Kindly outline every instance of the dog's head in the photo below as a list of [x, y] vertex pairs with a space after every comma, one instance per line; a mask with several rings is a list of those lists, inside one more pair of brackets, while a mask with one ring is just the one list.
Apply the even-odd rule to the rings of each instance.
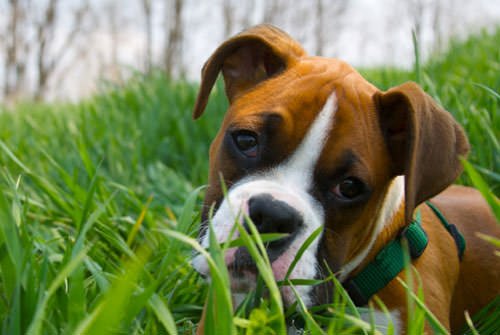
[[[461, 170], [458, 156], [467, 154], [468, 143], [460, 126], [414, 83], [407, 83], [384, 92], [380, 91], [344, 62], [334, 59], [308, 56], [299, 44], [282, 31], [272, 26], [262, 25], [245, 31], [223, 43], [212, 55], [203, 68], [201, 86], [194, 110], [194, 119], [201, 116], [219, 72], [223, 73], [226, 93], [230, 104], [219, 132], [211, 145], [209, 185], [204, 202], [204, 218], [208, 219], [209, 208], [214, 205], [215, 211], [211, 220], [218, 242], [226, 241], [236, 220], [245, 225], [243, 216], [250, 216], [260, 233], [286, 233], [288, 237], [268, 243], [268, 253], [276, 279], [282, 280], [299, 248], [313, 231], [322, 226], [324, 232], [305, 252], [290, 277], [310, 279], [319, 276], [325, 263], [343, 279], [361, 264], [378, 236], [399, 211], [403, 222], [409, 222], [414, 209], [418, 204], [443, 190], [457, 177]], [[233, 289], [246, 290], [254, 281], [255, 267], [245, 248], [232, 248], [226, 254], [226, 263], [231, 270]], [[297, 289], [304, 301], [309, 304], [317, 302], [310, 287], [302, 286]], [[198, 271], [209, 274], [203, 257], [199, 256], [193, 260]], [[283, 294], [286, 304], [294, 301], [294, 295], [285, 288]], [[200, 237], [203, 246], [208, 246], [208, 234], [202, 230]], [[223, 194], [220, 175], [228, 187], [227, 198]]]

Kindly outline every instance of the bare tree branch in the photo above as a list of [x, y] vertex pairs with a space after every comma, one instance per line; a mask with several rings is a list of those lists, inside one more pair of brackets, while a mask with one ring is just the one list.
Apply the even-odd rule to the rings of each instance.
[[244, 10], [243, 14], [241, 18], [242, 26], [244, 29], [250, 27], [252, 24], [251, 15], [249, 15], [249, 14], [254, 12], [256, 3], [255, 4], [255, 0], [248, 0], [244, 2], [246, 6], [242, 9]]
[[234, 34], [238, 30], [247, 28], [252, 25], [252, 14], [255, 10], [255, 0], [247, 0], [242, 2], [241, 0], [223, 0], [222, 6], [223, 28], [223, 36], [226, 38]]
[[47, 57], [47, 41], [53, 36], [53, 32], [58, 0], [50, 0], [45, 10], [43, 19], [38, 23], [37, 28], [38, 53], [37, 58], [37, 72], [38, 76], [37, 81], [37, 87], [35, 93], [35, 99], [40, 100], [44, 92], [47, 81], [49, 75], [49, 71], [46, 59]]
[[15, 69], [17, 61], [18, 37], [17, 39], [18, 29], [18, 24], [21, 14], [21, 8], [18, 0], [9, 0], [8, 4], [9, 12], [9, 20], [7, 24], [7, 29], [6, 50], [5, 62], [4, 81], [4, 96], [7, 100], [14, 92], [14, 83], [17, 78], [15, 78]]
[[108, 1], [105, 7], [105, 13], [106, 15], [104, 19], [109, 25], [110, 48], [111, 62], [111, 66], [114, 72], [118, 67], [118, 61], [119, 43], [118, 38], [119, 34], [119, 30], [118, 13], [117, 3], [113, 1]]
[[232, 34], [234, 22], [234, 9], [231, 3], [231, 0], [224, 0], [222, 6], [222, 11], [224, 22], [224, 37], [226, 38], [230, 36]]
[[87, 0], [74, 12], [74, 20], [73, 27], [69, 34], [66, 37], [55, 57], [53, 58], [53, 62], [57, 62], [63, 58], [64, 58], [67, 53], [71, 50], [71, 46], [75, 43], [76, 39], [78, 38], [82, 31], [84, 20], [89, 11], [90, 6], [89, 5], [88, 0]]
[[425, 0], [410, 0], [406, 3], [408, 3], [408, 8], [412, 22], [413, 27], [417, 41], [417, 45], [415, 46], [417, 49], [417, 51], [420, 55], [422, 50], [421, 46], [423, 34], [422, 27], [423, 26], [424, 14], [426, 7]]
[[152, 29], [152, 5], [151, 0], [141, 0], [142, 5], [144, 14], [146, 35], [146, 56], [145, 63], [146, 71], [150, 73], [152, 66], [152, 42], [153, 44], [152, 37], [153, 32]]
[[[168, 7], [166, 13], [167, 20], [173, 17], [173, 21], [170, 25], [165, 44], [164, 61], [164, 65], [167, 75], [171, 76], [174, 74], [173, 69], [174, 65], [181, 66], [183, 65], [180, 61], [181, 57], [182, 44], [183, 32], [183, 26], [182, 13], [184, 4], [184, 0], [174, 0], [174, 7], [173, 16], [169, 15]], [[178, 71], [182, 73], [182, 70]]]
[[[324, 0], [317, 0], [317, 9], [316, 13], [317, 17], [316, 34], [315, 32], [316, 42], [316, 54], [324, 56], [325, 52], [324, 47], [328, 44], [330, 51], [330, 55], [335, 52], [336, 41], [343, 28], [343, 17], [349, 6], [349, 0], [339, 0], [327, 2], [325, 4]], [[327, 40], [327, 36], [332, 36], [334, 39]]]
[[278, 22], [281, 17], [279, 17], [283, 14], [282, 10], [287, 6], [283, 6], [283, 5], [280, 0], [270, 0], [265, 2], [265, 4], [263, 20], [264, 23], [271, 23], [278, 24]]
[[59, 0], [50, 0], [44, 12], [44, 16], [37, 26], [38, 47], [37, 62], [37, 86], [35, 90], [35, 100], [41, 100], [46, 92], [49, 81], [53, 75], [58, 66], [73, 47], [82, 30], [84, 20], [89, 10], [89, 5], [88, 0], [84, 1], [80, 7], [74, 11], [73, 16], [72, 28], [65, 36], [64, 40], [58, 50], [53, 50], [54, 46], [52, 44], [54, 41], [57, 18], [59, 14], [58, 8]]
[[323, 31], [324, 33], [323, 11], [324, 6], [323, 5], [323, 0], [316, 0], [316, 9], [315, 32], [314, 36], [316, 37], [316, 46], [315, 55], [322, 56], [323, 54], [323, 49], [325, 41], [324, 40], [324, 36]]

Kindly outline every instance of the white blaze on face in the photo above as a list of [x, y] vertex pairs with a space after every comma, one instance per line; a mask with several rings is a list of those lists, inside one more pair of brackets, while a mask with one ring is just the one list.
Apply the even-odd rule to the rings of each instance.
[[332, 94], [326, 102], [323, 108], [314, 121], [306, 136], [296, 151], [284, 166], [278, 168], [276, 172], [284, 175], [298, 187], [308, 191], [311, 187], [314, 168], [322, 151], [331, 129], [333, 122], [334, 115], [337, 109], [337, 102], [335, 94]]
[[[322, 207], [309, 193], [312, 186], [314, 169], [320, 156], [332, 127], [337, 105], [335, 92], [326, 101], [323, 108], [316, 117], [300, 145], [287, 161], [280, 165], [263, 173], [247, 176], [232, 187], [216, 212], [211, 222], [218, 242], [227, 241], [235, 221], [243, 222], [243, 213], [248, 215], [248, 200], [255, 195], [268, 194], [277, 200], [285, 202], [296, 210], [302, 215], [303, 223], [295, 238], [284, 252], [271, 264], [276, 280], [283, 280], [286, 273], [298, 250], [311, 233], [324, 224], [324, 215]], [[297, 278], [312, 279], [316, 274], [317, 261], [316, 255], [320, 237], [318, 237], [303, 255], [295, 267], [290, 278]], [[192, 263], [196, 270], [203, 274], [209, 275], [206, 260], [199, 254], [194, 258]], [[310, 304], [311, 300], [309, 296], [311, 286], [296, 286], [297, 291], [306, 304]], [[291, 304], [296, 299], [290, 288], [284, 287], [282, 292], [285, 303]], [[225, 256], [226, 264], [230, 265], [234, 260], [235, 250], [234, 248], [227, 251]], [[208, 232], [201, 239], [201, 245], [207, 248], [209, 243]], [[232, 286], [238, 286], [237, 282]]]

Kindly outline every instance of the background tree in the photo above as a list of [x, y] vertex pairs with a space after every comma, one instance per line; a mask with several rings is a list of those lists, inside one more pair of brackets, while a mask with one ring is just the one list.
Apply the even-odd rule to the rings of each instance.
[[145, 56], [145, 66], [146, 72], [150, 72], [152, 68], [152, 57], [153, 35], [152, 19], [153, 13], [153, 5], [151, 0], [141, 0], [142, 6], [144, 13], [144, 19], [146, 40], [145, 43], [146, 47]]
[[36, 29], [37, 55], [36, 59], [37, 69], [37, 83], [34, 94], [35, 99], [40, 100], [45, 94], [49, 81], [56, 71], [58, 66], [62, 64], [65, 57], [72, 49], [75, 45], [78, 39], [82, 37], [82, 33], [84, 22], [89, 10], [89, 5], [88, 0], [82, 1], [79, 7], [74, 10], [71, 16], [69, 28], [63, 36], [57, 36], [56, 28], [57, 20], [60, 20], [60, 0], [49, 0], [42, 17], [35, 25]]
[[222, 8], [223, 26], [223, 36], [226, 38], [244, 29], [256, 24], [253, 19], [253, 14], [255, 13], [256, 5], [256, 1], [254, 0], [240, 1], [242, 0], [223, 0], [221, 8]]
[[[325, 46], [328, 45], [330, 50], [330, 56], [336, 52], [334, 50], [336, 41], [342, 30], [344, 14], [348, 8], [349, 0], [336, 0], [332, 1], [316, 0], [314, 17], [315, 27], [313, 35], [315, 39], [315, 55], [325, 56]], [[324, 36], [333, 37], [328, 39]]]
[[466, 36], [472, 29], [477, 31], [479, 27], [499, 25], [500, 10], [489, 10], [493, 5], [485, 0], [470, 1], [460, 0], [382, 0], [376, 7], [346, 0], [296, 0], [291, 7], [289, 0], [224, 0], [209, 2], [190, 0], [80, 0], [0, 0], [0, 95], [2, 103], [25, 99], [52, 99], [56, 97], [66, 98], [68, 87], [76, 92], [75, 97], [87, 94], [100, 80], [123, 81], [136, 69], [149, 71], [156, 66], [173, 78], [185, 76], [196, 81], [204, 57], [225, 38], [257, 23], [272, 23], [282, 28], [299, 41], [312, 54], [341, 57], [356, 65], [373, 65], [374, 58], [378, 64], [401, 65], [409, 66], [413, 58], [410, 32], [413, 27], [417, 37], [423, 61], [432, 53], [443, 52], [450, 36]]
[[5, 55], [4, 61], [3, 95], [6, 102], [11, 102], [23, 94], [27, 63], [27, 56], [30, 51], [30, 45], [27, 36], [27, 13], [29, 12], [31, 5], [30, 1], [9, 0], [6, 9], [7, 23], [2, 38]]
[[[173, 4], [166, 6], [165, 17], [167, 31], [164, 52], [164, 68], [167, 75], [172, 76], [181, 74], [185, 71], [182, 68], [183, 65], [181, 61], [182, 53], [183, 29], [183, 23], [182, 16], [183, 14], [184, 0], [173, 0]], [[180, 69], [175, 73], [174, 72], [174, 66]]]

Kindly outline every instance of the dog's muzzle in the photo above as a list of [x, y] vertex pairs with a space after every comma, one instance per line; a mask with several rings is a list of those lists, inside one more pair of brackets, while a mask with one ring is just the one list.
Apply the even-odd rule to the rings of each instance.
[[[289, 272], [289, 279], [313, 279], [316, 274], [318, 238], [309, 245], [290, 273], [289, 268], [297, 255], [298, 251], [309, 236], [318, 228], [322, 226], [323, 216], [321, 206], [306, 192], [292, 184], [276, 182], [276, 178], [245, 180], [231, 189], [216, 211], [210, 223], [217, 241], [221, 243], [238, 238], [239, 234], [233, 225], [237, 222], [242, 225], [245, 230], [250, 232], [249, 217], [259, 234], [284, 234], [280, 239], [264, 242], [274, 276], [277, 281], [283, 281]], [[256, 278], [258, 272], [256, 264], [245, 246], [226, 249], [224, 255], [224, 261], [230, 273], [232, 292], [247, 292], [255, 286]], [[199, 254], [192, 261], [193, 267], [204, 276], [210, 276], [207, 261]], [[283, 299], [288, 303], [292, 303], [295, 299], [293, 291], [286, 287], [282, 287]], [[309, 288], [305, 286], [297, 286], [297, 290], [307, 304]], [[208, 233], [204, 232], [200, 239], [201, 245], [206, 248], [209, 244]]]
[[[248, 199], [248, 211], [249, 217], [259, 233], [264, 234], [276, 233], [287, 235], [279, 239], [271, 241], [265, 244], [268, 256], [271, 263], [275, 261], [289, 246], [296, 236], [303, 224], [303, 220], [302, 216], [299, 212], [284, 201], [278, 200], [269, 194], [259, 194]], [[229, 268], [233, 270], [254, 268], [255, 264], [246, 247], [240, 247], [236, 252], [234, 261]], [[248, 224], [245, 220], [244, 225], [245, 229], [250, 233]]]

